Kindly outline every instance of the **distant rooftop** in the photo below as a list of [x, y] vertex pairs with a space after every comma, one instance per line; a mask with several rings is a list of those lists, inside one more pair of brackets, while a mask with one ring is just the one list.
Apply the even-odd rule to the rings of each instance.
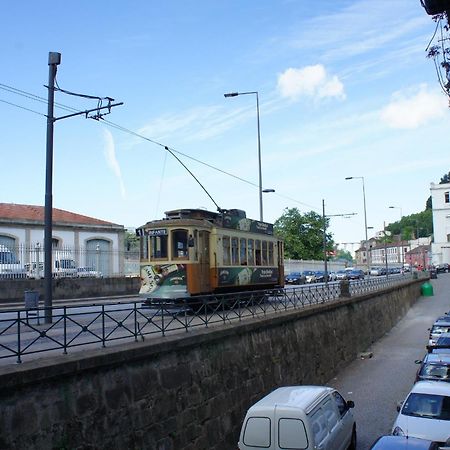
[[[0, 203], [0, 221], [4, 220], [15, 221], [30, 221], [44, 223], [45, 217], [45, 208], [42, 206], [17, 204], [11, 203]], [[114, 223], [94, 218], [71, 212], [55, 208], [53, 208], [52, 217], [54, 223], [80, 224], [87, 225], [102, 225], [119, 227], [123, 226]]]

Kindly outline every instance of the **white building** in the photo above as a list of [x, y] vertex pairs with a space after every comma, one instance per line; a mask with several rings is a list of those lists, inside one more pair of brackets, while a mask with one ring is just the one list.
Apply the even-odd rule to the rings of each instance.
[[431, 193], [432, 201], [433, 227], [433, 233], [434, 237], [431, 249], [431, 259], [434, 265], [445, 263], [450, 263], [450, 183], [440, 184], [431, 183], [430, 189]]
[[[52, 213], [53, 221], [52, 250], [70, 254], [78, 267], [85, 266], [91, 266], [107, 276], [124, 273], [124, 259], [123, 255], [125, 230], [123, 226], [102, 220], [54, 208]], [[44, 207], [40, 206], [5, 203], [0, 203], [0, 244], [14, 252], [23, 266], [38, 261], [43, 261], [44, 235]]]

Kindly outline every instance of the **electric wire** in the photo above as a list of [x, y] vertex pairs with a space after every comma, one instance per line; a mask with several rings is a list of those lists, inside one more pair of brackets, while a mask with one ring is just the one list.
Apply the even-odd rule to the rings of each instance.
[[44, 117], [46, 117], [48, 116], [44, 114], [28, 108], [24, 107], [8, 101], [1, 99], [0, 98], [0, 102], [16, 107], [33, 113]]
[[[162, 148], [172, 154], [183, 166], [193, 177], [193, 175], [181, 161], [172, 153], [175, 153], [228, 176], [259, 189], [259, 185], [255, 183], [238, 176], [198, 159], [177, 150], [159, 142], [108, 120], [101, 118], [103, 123], [113, 128], [149, 142]], [[32, 100], [38, 101], [44, 103], [48, 103], [47, 99], [31, 93], [0, 83], [0, 89], [6, 90], [9, 92], [26, 97]], [[285, 195], [275, 192], [274, 194], [279, 197], [320, 212], [320, 208], [304, 203]], [[55, 102], [55, 107], [73, 112], [81, 112], [80, 110], [57, 102]], [[47, 115], [29, 109], [6, 101], [0, 100], [5, 103], [9, 104], [46, 117]], [[82, 94], [70, 93], [73, 95], [94, 99], [99, 99], [101, 98]], [[66, 93], [71, 91], [64, 91], [58, 87], [58, 90]], [[110, 99], [108, 96], [103, 99]], [[199, 183], [203, 189], [205, 188]], [[214, 200], [214, 204], [218, 207]]]

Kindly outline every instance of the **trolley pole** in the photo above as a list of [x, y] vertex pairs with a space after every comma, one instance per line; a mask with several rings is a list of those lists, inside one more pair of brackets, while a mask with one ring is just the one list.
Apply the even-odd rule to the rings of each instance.
[[48, 96], [47, 130], [46, 145], [46, 179], [45, 202], [44, 246], [44, 293], [45, 297], [44, 302], [45, 309], [44, 316], [45, 323], [52, 323], [52, 305], [53, 301], [52, 290], [52, 181], [53, 159], [54, 112], [54, 87], [57, 67], [61, 62], [61, 54], [56, 52], [49, 52], [49, 57], [48, 61], [49, 69]]

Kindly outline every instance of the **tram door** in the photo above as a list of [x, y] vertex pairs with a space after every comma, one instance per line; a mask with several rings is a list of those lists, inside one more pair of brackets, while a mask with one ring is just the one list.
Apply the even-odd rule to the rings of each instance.
[[211, 288], [210, 281], [210, 259], [209, 255], [210, 245], [210, 234], [208, 231], [200, 230], [198, 234], [198, 255], [199, 261], [200, 277], [199, 284], [201, 292], [210, 292]]

